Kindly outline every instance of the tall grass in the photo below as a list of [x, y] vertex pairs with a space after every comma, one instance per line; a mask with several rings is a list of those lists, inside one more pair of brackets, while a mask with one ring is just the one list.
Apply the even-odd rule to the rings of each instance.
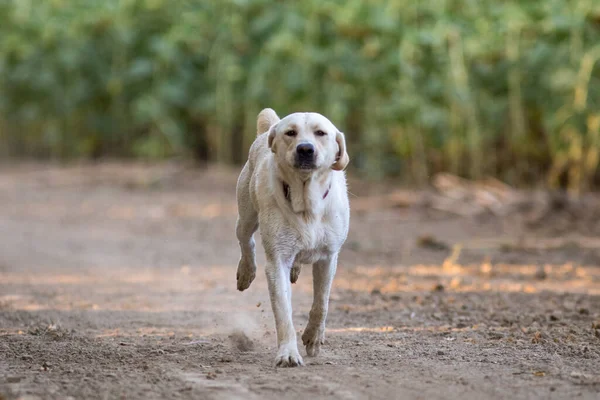
[[373, 0], [278, 2], [263, 0], [0, 0], [0, 154], [57, 158], [113, 156], [158, 158], [179, 155], [226, 163], [241, 163], [255, 135], [255, 116], [262, 107], [271, 106], [281, 114], [309, 109], [325, 114], [347, 133], [355, 169], [371, 177], [393, 175], [422, 184], [436, 171], [449, 171], [468, 177], [494, 175], [515, 184], [567, 185], [573, 191], [592, 189], [599, 181], [600, 123], [600, 3], [594, 0], [486, 1], [464, 0], [396, 1]]

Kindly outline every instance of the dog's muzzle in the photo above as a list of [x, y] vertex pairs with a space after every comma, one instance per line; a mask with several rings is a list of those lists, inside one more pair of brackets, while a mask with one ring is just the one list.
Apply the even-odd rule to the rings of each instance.
[[296, 146], [296, 167], [302, 169], [311, 169], [315, 167], [315, 150], [314, 146], [310, 143], [302, 143]]

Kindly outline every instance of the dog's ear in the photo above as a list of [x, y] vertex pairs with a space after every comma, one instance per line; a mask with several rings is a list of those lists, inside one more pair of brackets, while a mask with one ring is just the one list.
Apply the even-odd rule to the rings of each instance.
[[338, 152], [336, 156], [336, 160], [332, 167], [333, 170], [341, 171], [345, 169], [349, 162], [349, 157], [347, 153], [346, 148], [345, 138], [343, 133], [337, 130], [336, 136], [336, 140], [338, 147]]
[[275, 152], [275, 150], [273, 148], [274, 138], [275, 140], [276, 135], [277, 123], [270, 127], [268, 137], [268, 146], [271, 150], [271, 151]]

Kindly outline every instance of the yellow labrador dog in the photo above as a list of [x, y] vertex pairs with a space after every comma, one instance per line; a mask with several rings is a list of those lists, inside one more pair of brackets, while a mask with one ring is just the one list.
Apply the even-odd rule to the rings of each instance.
[[237, 271], [237, 288], [241, 291], [247, 289], [255, 278], [256, 271], [254, 234], [259, 227], [267, 260], [266, 273], [271, 302], [276, 324], [278, 351], [275, 362], [276, 366], [291, 367], [304, 365], [298, 350], [296, 334], [292, 321], [291, 284], [297, 281], [301, 264], [313, 264], [314, 297], [308, 324], [302, 336], [308, 356], [317, 356], [324, 341], [324, 334], [331, 284], [336, 271], [338, 254], [347, 236], [349, 225], [349, 203], [344, 169], [349, 162], [344, 135], [325, 117], [316, 113], [293, 113], [280, 120], [274, 110], [266, 108], [259, 113], [257, 123], [258, 136], [249, 151], [249, 158], [238, 179], [237, 188], [238, 216], [236, 232], [242, 252]]

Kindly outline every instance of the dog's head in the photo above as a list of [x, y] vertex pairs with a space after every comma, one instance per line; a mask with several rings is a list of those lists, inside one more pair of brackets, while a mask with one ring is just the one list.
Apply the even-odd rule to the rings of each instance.
[[294, 113], [285, 117], [269, 128], [268, 143], [271, 150], [275, 155], [279, 163], [303, 173], [309, 173], [313, 171], [329, 168], [340, 171], [346, 167], [349, 161], [349, 157], [347, 153], [344, 135], [325, 117], [317, 113]]

